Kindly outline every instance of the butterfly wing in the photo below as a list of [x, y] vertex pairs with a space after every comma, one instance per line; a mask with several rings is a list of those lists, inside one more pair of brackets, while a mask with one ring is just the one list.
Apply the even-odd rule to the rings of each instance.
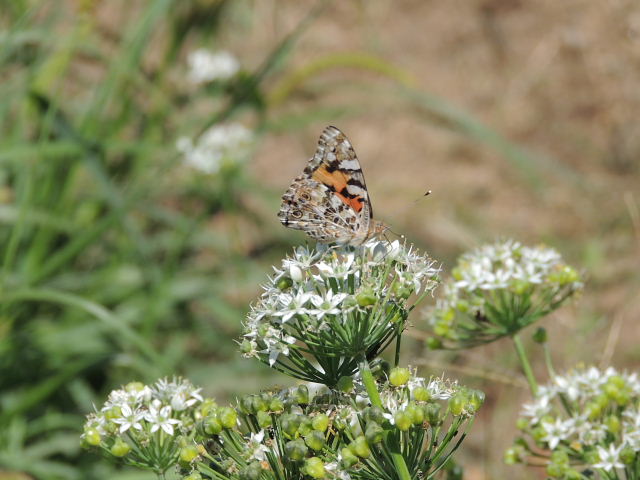
[[288, 227], [303, 230], [312, 237], [320, 241], [327, 242], [349, 243], [355, 238], [366, 238], [372, 218], [372, 210], [362, 170], [352, 145], [344, 134], [335, 127], [330, 126], [325, 128], [320, 137], [316, 151], [301, 176], [297, 177], [283, 196], [283, 202], [278, 216], [283, 224]]

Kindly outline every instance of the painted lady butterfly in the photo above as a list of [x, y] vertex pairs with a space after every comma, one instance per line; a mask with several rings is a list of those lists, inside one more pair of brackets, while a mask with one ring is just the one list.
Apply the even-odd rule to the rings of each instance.
[[381, 234], [387, 229], [386, 225], [372, 218], [373, 213], [361, 167], [351, 143], [337, 127], [329, 126], [321, 133], [315, 154], [309, 161], [302, 175], [296, 177], [282, 198], [282, 203], [278, 216], [282, 224], [290, 228], [302, 230], [316, 240], [326, 243], [334, 242], [340, 244], [360, 245], [370, 238]]

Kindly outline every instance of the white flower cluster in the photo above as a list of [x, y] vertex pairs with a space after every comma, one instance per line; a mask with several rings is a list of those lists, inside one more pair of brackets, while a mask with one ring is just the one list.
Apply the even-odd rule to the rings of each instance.
[[540, 284], [549, 281], [551, 274], [565, 267], [560, 254], [553, 249], [542, 246], [530, 247], [524, 246], [514, 240], [508, 240], [484, 246], [462, 255], [453, 273], [454, 280], [450, 287], [455, 291], [462, 289], [469, 291], [478, 290], [492, 290], [523, 286], [523, 284]]
[[218, 172], [223, 165], [238, 163], [249, 155], [254, 138], [252, 132], [241, 124], [235, 123], [212, 126], [194, 142], [191, 138], [181, 137], [176, 141], [176, 147], [184, 156], [185, 163], [190, 166], [205, 173], [214, 174]]
[[582, 288], [579, 273], [565, 263], [555, 250], [542, 246], [528, 247], [512, 240], [507, 240], [484, 246], [460, 256], [449, 280], [443, 284], [443, 296], [437, 300], [435, 308], [427, 309], [426, 316], [436, 336], [430, 344], [435, 348], [452, 345], [456, 348], [486, 343], [517, 332], [539, 318], [558, 308], [566, 300]]
[[112, 391], [103, 406], [94, 413], [89, 415], [85, 424], [83, 439], [93, 436], [92, 443], [96, 444], [97, 437], [119, 436], [128, 432], [135, 435], [137, 430], [141, 435], [152, 434], [160, 430], [168, 435], [173, 436], [176, 430], [183, 426], [184, 420], [188, 419], [192, 423], [193, 416], [190, 408], [203, 401], [199, 387], [197, 390], [189, 381], [179, 378], [175, 378], [171, 380], [163, 379], [150, 386], [137, 382], [131, 383], [120, 389]]
[[[383, 329], [392, 328], [392, 318], [385, 314], [373, 315], [371, 311], [383, 312], [390, 302], [394, 302], [398, 309], [409, 308], [408, 298], [414, 294], [426, 294], [436, 286], [435, 277], [439, 270], [430, 258], [397, 241], [391, 242], [372, 240], [359, 247], [328, 247], [320, 244], [315, 251], [301, 246], [295, 250], [293, 256], [284, 259], [280, 268], [274, 268], [275, 274], [263, 288], [264, 292], [258, 302], [252, 307], [244, 326], [243, 353], [247, 356], [267, 355], [270, 365], [274, 365], [280, 355], [288, 355], [298, 340], [304, 343], [308, 336], [325, 333], [337, 341], [348, 337], [348, 332], [364, 315], [370, 320], [375, 317]], [[342, 337], [333, 333], [336, 327], [346, 332]]]
[[218, 80], [226, 80], [236, 75], [240, 68], [240, 64], [236, 57], [227, 51], [212, 52], [206, 49], [202, 48], [194, 51], [189, 54], [187, 60], [189, 69], [187, 74], [190, 81], [195, 84], [199, 84], [206, 83]]
[[540, 388], [534, 401], [523, 406], [523, 414], [528, 420], [525, 431], [551, 451], [562, 448], [572, 452], [581, 452], [586, 455], [576, 459], [595, 469], [601, 469], [607, 472], [625, 467], [625, 455], [633, 457], [640, 452], [640, 380], [636, 374], [621, 373], [612, 368], [602, 370], [593, 367], [576, 369], [563, 376], [556, 376], [551, 384]]

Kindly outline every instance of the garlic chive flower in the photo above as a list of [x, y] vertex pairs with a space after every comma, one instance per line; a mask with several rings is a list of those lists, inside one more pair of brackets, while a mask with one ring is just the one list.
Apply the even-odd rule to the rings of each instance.
[[506, 453], [507, 463], [526, 462], [546, 466], [549, 477], [564, 479], [640, 479], [640, 381], [637, 374], [621, 373], [612, 368], [603, 370], [593, 367], [575, 369], [562, 376], [555, 376], [550, 384], [540, 387], [533, 401], [524, 405], [518, 426], [523, 434]]
[[235, 123], [215, 125], [204, 132], [195, 142], [187, 137], [180, 137], [176, 143], [177, 150], [183, 154], [185, 163], [189, 166], [204, 173], [215, 174], [225, 167], [229, 167], [239, 164], [249, 156], [254, 140], [252, 132], [241, 124]]
[[354, 388], [347, 394], [320, 388], [314, 394], [306, 385], [242, 397], [234, 411], [239, 421], [224, 428], [211, 428], [219, 423], [220, 411], [213, 411], [199, 423], [195, 440], [202, 447], [200, 459], [185, 467], [183, 473], [199, 472], [204, 478], [277, 480], [282, 478], [301, 479], [308, 478], [378, 480], [382, 478], [399, 478], [394, 465], [389, 462], [391, 454], [401, 454], [412, 478], [430, 478], [443, 467], [464, 438], [466, 431], [483, 400], [481, 393], [440, 378], [424, 379], [411, 372], [403, 385], [393, 385], [387, 380], [379, 381], [378, 386], [384, 404], [382, 408], [372, 407], [362, 382], [356, 377], [353, 382]]
[[245, 357], [256, 357], [279, 371], [303, 380], [335, 386], [341, 377], [353, 375], [357, 370], [359, 361], [377, 356], [404, 328], [409, 313], [422, 298], [431, 292], [436, 285], [436, 276], [439, 270], [430, 258], [404, 243], [372, 240], [361, 246], [328, 247], [320, 244], [316, 249], [297, 247], [292, 256], [285, 258], [264, 287], [263, 295], [252, 307], [245, 322], [241, 350]]
[[210, 399], [203, 398], [199, 390], [186, 380], [178, 378], [160, 380], [150, 387], [138, 382], [130, 383], [120, 389], [112, 391], [103, 406], [87, 417], [81, 437], [84, 446], [97, 449], [106, 456], [118, 459], [124, 463], [153, 471], [161, 475], [177, 463], [181, 450], [189, 436], [193, 437], [193, 431], [195, 424], [215, 403]]
[[187, 75], [190, 81], [195, 84], [200, 84], [207, 83], [219, 80], [228, 80], [237, 74], [240, 68], [240, 64], [236, 57], [227, 51], [222, 51], [214, 52], [201, 48], [191, 52], [187, 58], [187, 62], [189, 69]]
[[444, 282], [441, 297], [434, 307], [425, 312], [434, 336], [428, 342], [434, 348], [463, 348], [491, 342], [504, 336], [513, 335], [523, 328], [558, 308], [569, 298], [582, 289], [582, 282], [577, 271], [563, 262], [562, 258], [555, 250], [542, 246], [528, 247], [512, 240], [508, 240], [481, 247], [461, 256], [452, 272], [451, 278]]

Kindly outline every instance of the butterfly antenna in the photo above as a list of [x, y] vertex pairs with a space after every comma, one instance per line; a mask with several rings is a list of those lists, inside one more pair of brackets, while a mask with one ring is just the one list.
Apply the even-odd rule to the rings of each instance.
[[414, 203], [418, 203], [417, 202], [422, 200], [424, 197], [429, 196], [432, 192], [432, 190], [427, 190], [426, 193], [423, 194], [423, 196], [415, 200]]

